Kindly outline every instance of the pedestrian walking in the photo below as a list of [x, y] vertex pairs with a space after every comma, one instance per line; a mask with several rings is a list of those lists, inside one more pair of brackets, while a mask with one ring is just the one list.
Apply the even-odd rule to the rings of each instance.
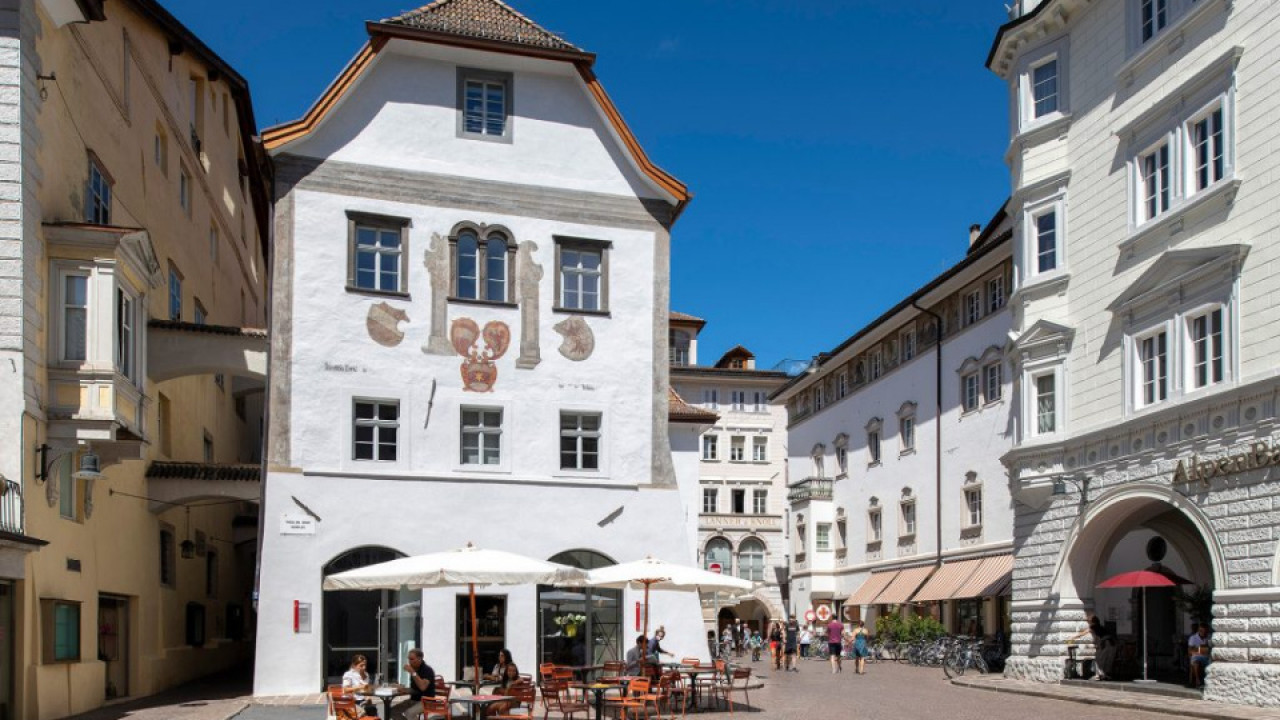
[[869, 633], [863, 621], [858, 620], [853, 636], [853, 652], [855, 660], [855, 672], [860, 675], [865, 673], [866, 659], [869, 655], [869, 650], [868, 641]]
[[782, 654], [783, 632], [780, 623], [775, 621], [771, 625], [769, 635], [769, 641], [772, 660], [775, 670], [781, 669]]
[[799, 624], [795, 615], [792, 615], [785, 629], [785, 664], [788, 671], [798, 672], [796, 661], [799, 631]]
[[799, 641], [800, 657], [806, 659], [809, 657], [809, 648], [812, 641], [812, 635], [809, 624], [802, 627], [799, 637]]
[[833, 614], [830, 621], [827, 626], [827, 635], [832, 673], [842, 672], [842, 664], [843, 638], [844, 626], [836, 615]]

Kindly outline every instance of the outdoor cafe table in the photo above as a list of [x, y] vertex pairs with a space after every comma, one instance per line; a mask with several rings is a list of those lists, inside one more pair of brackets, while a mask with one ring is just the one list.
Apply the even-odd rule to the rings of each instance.
[[480, 711], [484, 708], [498, 702], [511, 699], [508, 695], [485, 694], [483, 695], [478, 694], [469, 696], [450, 697], [448, 702], [462, 704], [470, 706], [470, 717], [474, 720], [480, 717]]
[[568, 685], [571, 688], [581, 690], [590, 690], [594, 695], [595, 700], [594, 704], [596, 712], [596, 720], [601, 720], [603, 714], [604, 694], [610, 690], [623, 690], [623, 686], [618, 684], [604, 683], [589, 683], [575, 682]]
[[581, 681], [586, 682], [588, 674], [601, 670], [605, 667], [602, 665], [579, 665], [577, 666], [567, 666], [567, 669], [571, 670]]
[[404, 686], [398, 685], [376, 687], [371, 693], [372, 696], [381, 700], [384, 707], [384, 718], [391, 719], [391, 706], [394, 699], [400, 697], [406, 696], [410, 694], [410, 690]]
[[699, 699], [700, 694], [697, 682], [698, 675], [714, 674], [718, 670], [713, 666], [702, 666], [704, 665], [692, 666], [683, 665], [674, 669], [689, 677], [689, 691], [691, 694], [695, 711], [699, 709]]

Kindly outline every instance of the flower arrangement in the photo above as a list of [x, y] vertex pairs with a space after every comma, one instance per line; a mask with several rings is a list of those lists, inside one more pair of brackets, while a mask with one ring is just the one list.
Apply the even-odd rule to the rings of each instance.
[[554, 619], [554, 623], [561, 628], [579, 625], [586, 622], [586, 616], [582, 614], [567, 613], [559, 616]]

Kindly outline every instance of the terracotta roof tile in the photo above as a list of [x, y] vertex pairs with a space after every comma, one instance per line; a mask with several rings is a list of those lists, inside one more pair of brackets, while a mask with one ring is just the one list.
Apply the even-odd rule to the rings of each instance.
[[209, 334], [256, 337], [268, 337], [265, 329], [218, 325], [156, 319], [152, 319], [148, 321], [148, 328], [164, 330], [170, 330]]
[[429, 31], [548, 49], [585, 52], [545, 29], [500, 0], [437, 0], [422, 7], [382, 21], [387, 24], [401, 25]]
[[669, 311], [669, 320], [673, 320], [680, 321], [689, 322], [706, 323], [704, 319], [677, 311]]
[[669, 388], [669, 422], [713, 423], [720, 417], [716, 413], [689, 405], [673, 388]]
[[167, 462], [153, 461], [147, 469], [146, 477], [150, 479], [201, 480], [220, 480], [256, 482], [260, 481], [260, 467], [256, 465], [227, 465], [185, 462]]

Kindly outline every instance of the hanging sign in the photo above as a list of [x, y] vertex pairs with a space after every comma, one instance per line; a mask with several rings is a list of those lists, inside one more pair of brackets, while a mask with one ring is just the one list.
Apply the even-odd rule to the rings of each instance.
[[291, 515], [287, 514], [281, 516], [280, 534], [285, 535], [316, 535], [316, 522], [313, 517], [306, 515]]

